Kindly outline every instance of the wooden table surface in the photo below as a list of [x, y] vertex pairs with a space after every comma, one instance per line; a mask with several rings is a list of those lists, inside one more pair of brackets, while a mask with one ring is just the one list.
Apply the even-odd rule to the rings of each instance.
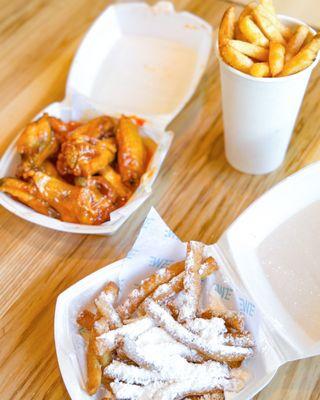
[[[319, 89], [320, 67], [314, 71], [285, 162], [279, 170], [267, 176], [251, 176], [242, 174], [229, 167], [224, 155], [219, 79], [217, 63], [212, 55], [206, 74], [192, 99], [170, 127], [175, 133], [175, 138], [151, 197], [117, 234], [111, 237], [100, 237], [65, 234], [39, 227], [20, 219], [0, 207], [0, 400], [69, 399], [59, 372], [53, 340], [53, 320], [56, 297], [65, 289], [80, 279], [111, 262], [124, 256], [132, 245], [150, 206], [154, 205], [173, 230], [184, 240], [193, 239], [211, 243], [215, 242], [232, 221], [254, 200], [277, 182], [306, 165], [320, 158], [320, 93]], [[92, 22], [108, 4], [109, 0], [0, 0], [0, 106], [1, 154], [20, 129], [47, 104], [63, 98], [66, 79], [70, 63], [81, 38]], [[320, 357], [287, 364], [281, 368], [272, 382], [256, 399], [320, 400]], [[223, 11], [230, 1], [175, 0], [176, 8], [194, 12], [216, 27]]]

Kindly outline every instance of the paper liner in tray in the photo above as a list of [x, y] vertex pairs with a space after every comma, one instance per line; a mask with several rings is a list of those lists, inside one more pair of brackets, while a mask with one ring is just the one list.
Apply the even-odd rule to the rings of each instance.
[[[142, 279], [157, 269], [166, 266], [171, 263], [185, 258], [186, 247], [168, 227], [153, 208], [148, 215], [134, 245], [126, 258], [110, 265], [92, 274], [74, 285], [61, 294], [57, 301], [55, 317], [55, 337], [56, 349], [60, 368], [65, 384], [72, 400], [99, 399], [99, 393], [91, 398], [84, 390], [86, 372], [85, 363], [85, 351], [82, 337], [78, 333], [78, 328], [76, 321], [78, 312], [86, 306], [103, 287], [108, 280], [115, 280], [120, 286], [120, 297], [124, 296]], [[206, 254], [215, 257], [220, 267], [219, 271], [215, 273], [205, 281], [202, 299], [203, 305], [218, 304], [223, 307], [241, 312], [245, 317], [247, 327], [253, 334], [257, 345], [254, 357], [246, 362], [243, 368], [247, 371], [249, 379], [245, 388], [238, 394], [227, 393], [226, 399], [244, 400], [251, 397], [265, 386], [273, 376], [281, 362], [266, 328], [260, 317], [258, 309], [246, 292], [239, 290], [237, 284], [231, 280], [224, 267], [224, 262], [216, 248], [216, 244], [205, 248]]]

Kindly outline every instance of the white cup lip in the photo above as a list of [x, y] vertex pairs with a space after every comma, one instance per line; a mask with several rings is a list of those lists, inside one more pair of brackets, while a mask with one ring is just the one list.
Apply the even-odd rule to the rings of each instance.
[[[255, 77], [240, 71], [227, 64], [222, 58], [220, 54], [219, 47], [219, 41], [217, 37], [215, 45], [216, 54], [219, 61], [223, 66], [224, 68], [228, 70], [234, 74], [251, 81], [269, 83], [269, 84], [277, 82], [279, 83], [282, 82], [297, 79], [302, 75], [306, 74], [312, 71], [316, 66], [320, 60], [320, 50], [318, 53], [317, 57], [310, 66], [299, 72], [294, 74], [282, 77]], [[286, 15], [278, 14], [278, 18], [282, 21], [287, 21], [297, 25], [303, 25], [308, 27], [313, 34], [317, 34], [316, 30], [311, 27], [303, 21], [296, 18], [292, 17]]]

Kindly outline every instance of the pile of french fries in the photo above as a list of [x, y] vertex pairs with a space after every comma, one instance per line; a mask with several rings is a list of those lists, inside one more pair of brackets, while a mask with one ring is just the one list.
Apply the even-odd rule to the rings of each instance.
[[233, 6], [229, 7], [225, 13], [222, 19], [219, 30], [219, 48], [221, 56], [227, 64], [240, 71], [256, 77], [281, 77], [295, 74], [310, 66], [317, 56], [320, 49], [320, 33], [314, 35], [310, 29], [305, 25], [299, 25], [293, 30], [281, 22], [276, 15], [272, 0], [260, 0], [259, 3], [253, 2], [249, 3], [244, 9], [236, 21], [235, 9]]
[[204, 310], [199, 307], [202, 281], [219, 268], [214, 258], [204, 256], [204, 245], [198, 242], [188, 242], [185, 260], [161, 269], [145, 279], [118, 305], [118, 286], [113, 282], [109, 282], [95, 300], [78, 315], [77, 322], [80, 328], [80, 332], [86, 343], [87, 371], [87, 380], [86, 389], [90, 396], [98, 392], [103, 399], [162, 400], [196, 399], [223, 400], [225, 391], [239, 391], [245, 383], [238, 369], [244, 360], [252, 356], [254, 344], [251, 334], [245, 330], [243, 316], [233, 311], [213, 307]]

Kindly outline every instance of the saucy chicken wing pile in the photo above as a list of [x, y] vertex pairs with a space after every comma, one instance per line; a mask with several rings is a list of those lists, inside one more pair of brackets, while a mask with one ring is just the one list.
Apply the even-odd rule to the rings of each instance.
[[122, 116], [119, 120], [105, 115], [86, 122], [64, 122], [57, 118], [45, 114], [37, 120], [29, 124], [20, 135], [17, 145], [17, 150], [21, 157], [21, 161], [16, 172], [16, 177], [8, 177], [0, 179], [0, 190], [42, 214], [69, 222], [93, 225], [97, 225], [109, 220], [111, 212], [125, 204], [138, 186], [141, 178], [145, 171], [155, 146], [153, 142], [142, 137], [139, 132], [139, 128], [134, 119]]

